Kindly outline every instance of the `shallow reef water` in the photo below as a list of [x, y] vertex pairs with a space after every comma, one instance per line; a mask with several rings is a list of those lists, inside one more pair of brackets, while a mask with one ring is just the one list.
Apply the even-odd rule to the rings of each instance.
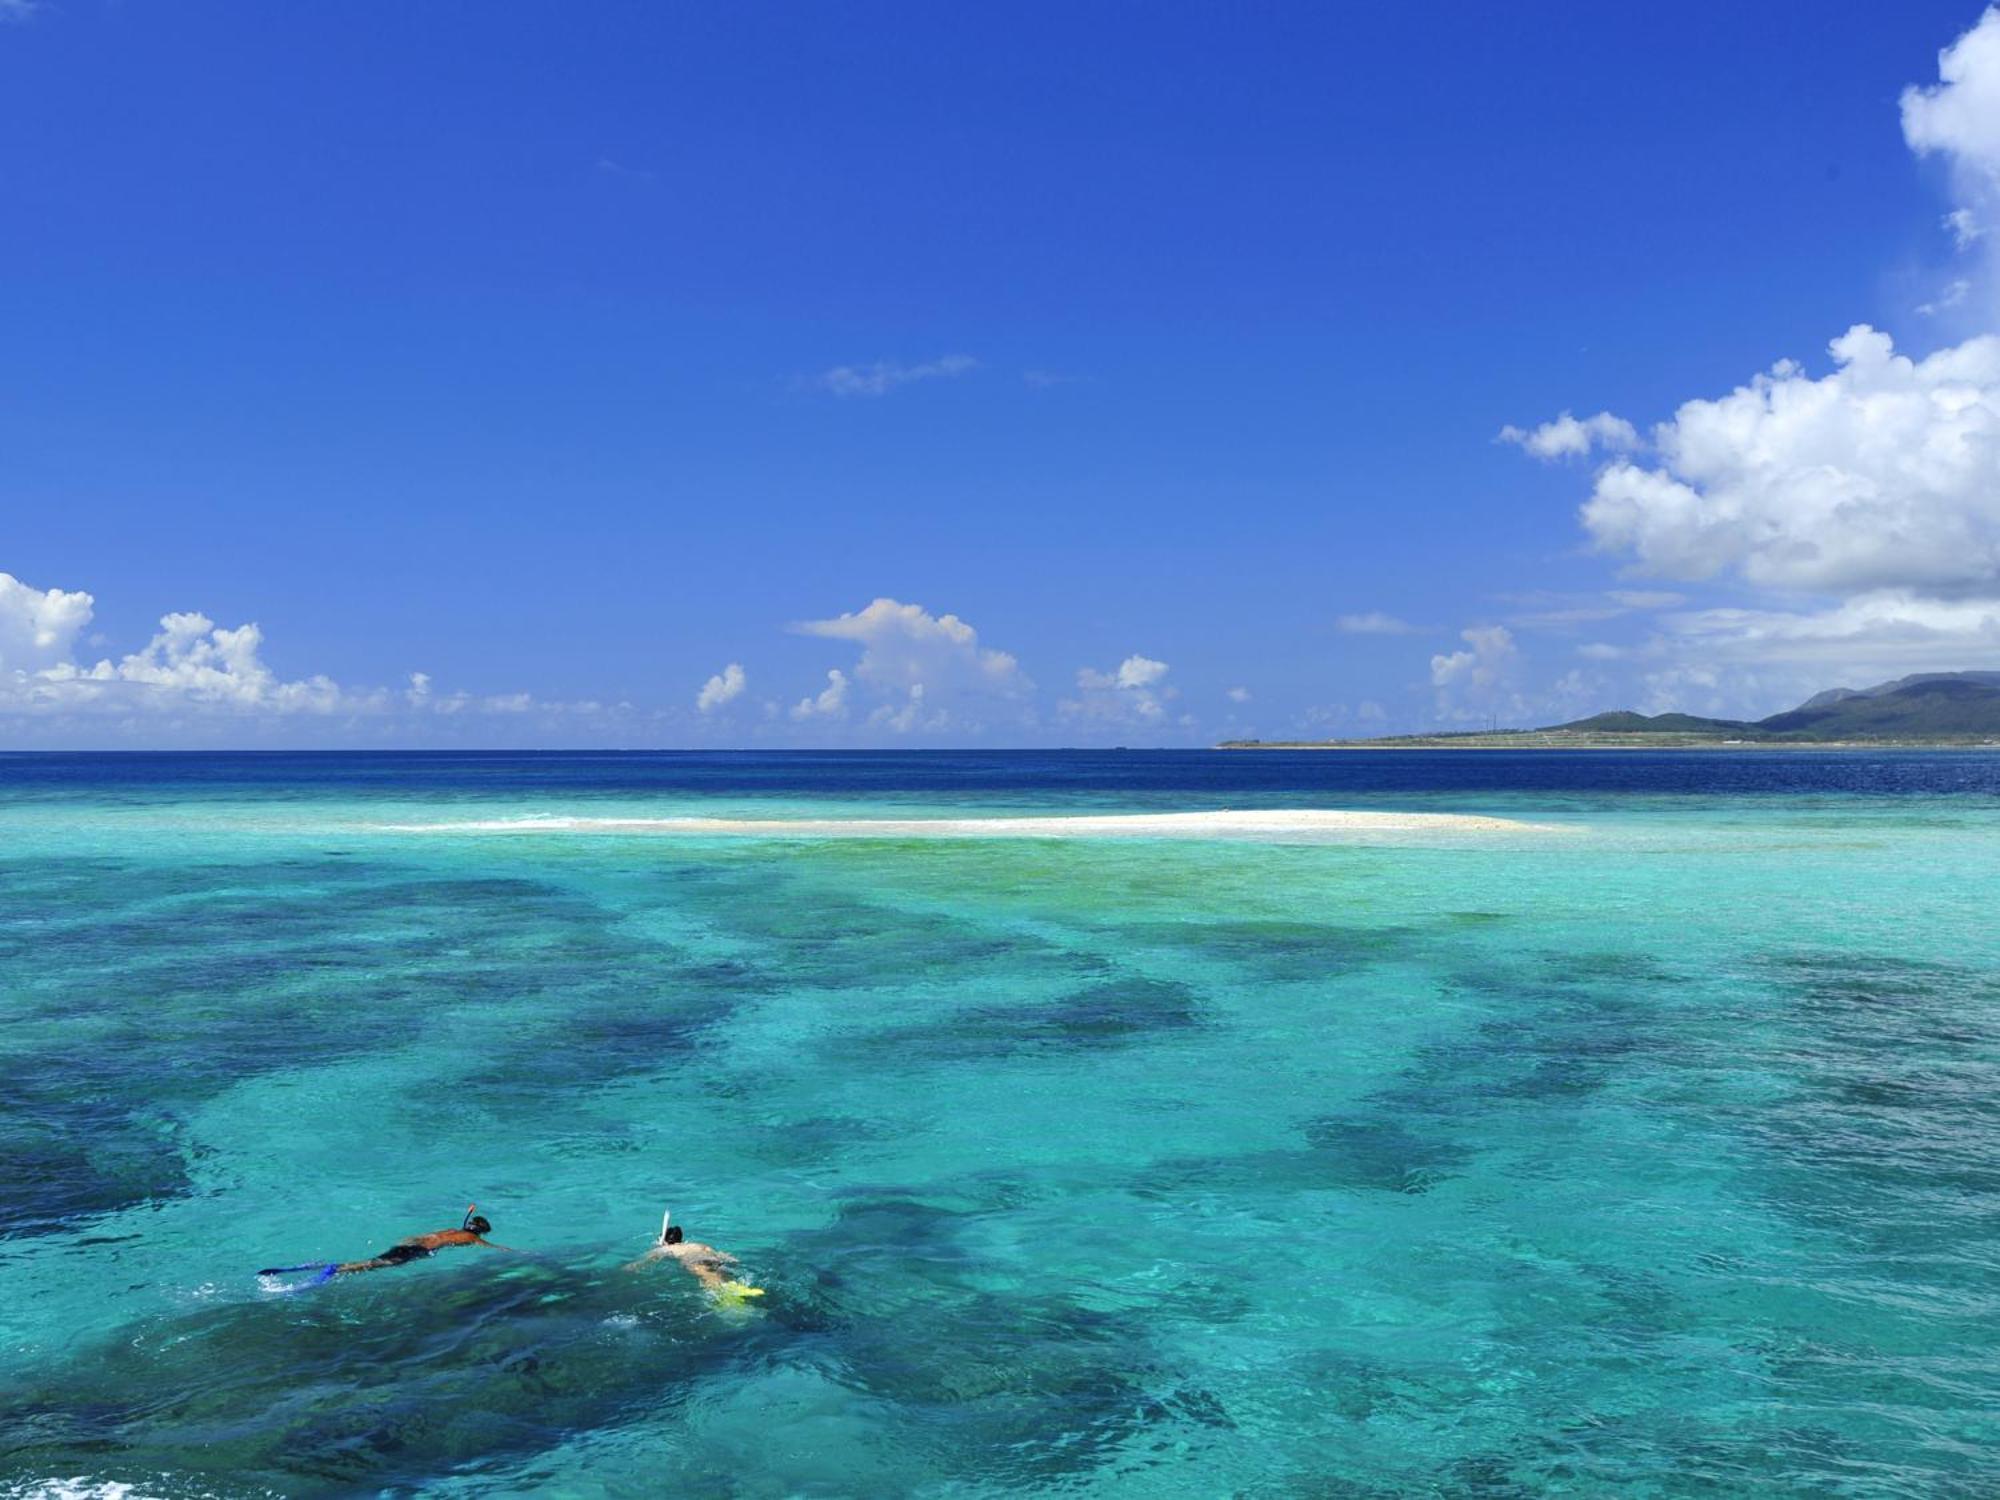
[[[160, 1495], [852, 1495], [1988, 1495], [2000, 1466], [2000, 755], [1954, 754], [1950, 753], [0, 756], [0, 1492]], [[1220, 809], [1472, 814], [1534, 824], [1245, 837], [979, 838], [980, 818]], [[508, 1251], [465, 1250], [288, 1295], [259, 1285], [256, 1267], [368, 1256], [407, 1234], [452, 1226], [475, 1199]], [[966, 837], [659, 836], [583, 824], [582, 819], [964, 819]], [[722, 1306], [670, 1265], [629, 1270], [669, 1207], [690, 1236], [736, 1253], [765, 1298]]]

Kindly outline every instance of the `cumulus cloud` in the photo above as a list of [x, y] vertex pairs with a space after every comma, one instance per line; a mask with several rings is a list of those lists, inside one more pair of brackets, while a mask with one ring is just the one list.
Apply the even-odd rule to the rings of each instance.
[[791, 718], [796, 721], [804, 721], [816, 718], [841, 718], [846, 716], [849, 679], [840, 669], [832, 669], [827, 674], [828, 686], [819, 693], [802, 698], [791, 710]]
[[168, 613], [144, 649], [89, 665], [74, 659], [75, 645], [92, 618], [95, 600], [86, 592], [35, 588], [0, 572], [0, 705], [13, 712], [173, 708], [326, 713], [346, 705], [348, 696], [324, 674], [296, 681], [281, 680], [261, 658], [262, 632], [255, 623], [226, 629], [198, 612]]
[[1448, 718], [1482, 717], [1503, 707], [1513, 708], [1518, 700], [1511, 697], [1511, 684], [1522, 659], [1511, 632], [1503, 625], [1469, 627], [1460, 632], [1465, 649], [1431, 656], [1430, 672], [1439, 712]]
[[1641, 446], [1638, 433], [1631, 423], [1605, 411], [1580, 420], [1565, 410], [1554, 419], [1529, 429], [1509, 424], [1501, 429], [1498, 439], [1521, 447], [1531, 455], [1545, 461], [1585, 456], [1595, 449], [1628, 452]]
[[0, 573], [0, 671], [26, 672], [40, 670], [68, 661], [78, 636], [91, 620], [95, 602], [91, 594], [58, 589], [38, 590], [5, 573]]
[[722, 672], [710, 676], [701, 687], [696, 698], [697, 711], [705, 715], [710, 714], [739, 697], [747, 688], [747, 677], [740, 663], [732, 662], [726, 665]]
[[1898, 587], [1962, 593], [2000, 583], [2000, 337], [1979, 336], [1916, 361], [1895, 352], [1888, 335], [1859, 324], [1829, 345], [1837, 368], [1817, 380], [1787, 360], [1721, 399], [1688, 401], [1657, 430], [1658, 468], [1617, 461], [1600, 473], [1582, 517], [1598, 546], [1630, 555], [1645, 572], [1691, 581], [1734, 573], [1756, 586], [1841, 593]]
[[822, 373], [812, 382], [817, 388], [838, 397], [881, 397], [905, 385], [924, 381], [960, 377], [978, 368], [978, 360], [964, 354], [950, 354], [928, 362], [911, 364], [883, 361], [857, 366], [837, 366]]
[[1421, 628], [1399, 618], [1380, 611], [1370, 611], [1364, 613], [1342, 614], [1337, 621], [1337, 629], [1344, 633], [1382, 635], [1404, 635], [1420, 633]]
[[1955, 194], [1961, 203], [1947, 219], [1962, 247], [1992, 228], [1994, 203], [2000, 199], [2000, 11], [1989, 8], [1975, 25], [1939, 54], [1939, 83], [1905, 88], [1900, 101], [1903, 132], [1908, 145], [1920, 155], [1941, 154], [1949, 158]]
[[919, 605], [882, 597], [860, 610], [828, 619], [801, 622], [792, 627], [797, 633], [858, 644], [862, 653], [843, 679], [842, 702], [849, 686], [858, 688], [873, 702], [867, 723], [899, 733], [979, 729], [1001, 716], [1018, 720], [1034, 686], [1012, 654], [982, 645], [974, 627], [954, 614], [934, 615]]
[[1136, 690], [1145, 689], [1160, 681], [1169, 671], [1168, 664], [1137, 654], [1129, 655], [1114, 671], [1102, 672], [1087, 667], [1078, 670], [1077, 679], [1079, 687], [1091, 690]]
[[928, 693], [925, 683], [910, 684], [900, 702], [880, 704], [868, 715], [868, 727], [905, 735], [916, 731], [939, 732], [952, 728], [952, 719], [948, 710], [927, 703]]
[[323, 674], [299, 681], [281, 681], [261, 659], [262, 631], [254, 622], [228, 630], [197, 611], [164, 615], [159, 630], [142, 651], [126, 656], [114, 669], [107, 660], [74, 679], [80, 682], [116, 681], [138, 685], [152, 693], [196, 703], [295, 711], [329, 712], [341, 705], [341, 689]]
[[[1832, 368], [1816, 373], [1786, 358], [1722, 395], [1687, 400], [1640, 445], [1630, 424], [1607, 414], [1581, 422], [1566, 415], [1532, 430], [1502, 434], [1542, 458], [1604, 453], [1580, 516], [1591, 541], [1638, 573], [1728, 589], [1727, 608], [1631, 593], [1631, 608], [1664, 611], [1638, 642], [1593, 641], [1581, 648], [1585, 659], [1643, 667], [1650, 700], [1663, 706], [1761, 708], [1827, 678], [1884, 676], [1913, 669], [1992, 665], [2000, 616], [2000, 336], [1988, 330], [1913, 358], [1869, 324], [1856, 324], [1827, 345]], [[1911, 150], [1946, 161], [1955, 206], [1945, 221], [1962, 248], [2000, 244], [1992, 232], [2000, 206], [2000, 9], [1990, 9], [1939, 55], [1939, 81], [1903, 91], [1902, 132]], [[1932, 315], [1990, 304], [1996, 265], [1953, 278], [1921, 312]]]
[[1164, 662], [1133, 653], [1110, 671], [1083, 667], [1076, 672], [1077, 698], [1062, 701], [1057, 710], [1066, 717], [1143, 726], [1164, 723], [1167, 703], [1178, 696], [1177, 690], [1163, 683], [1171, 668]]
[[95, 602], [89, 592], [37, 588], [0, 572], [0, 713], [20, 725], [39, 720], [36, 735], [98, 740], [110, 735], [149, 742], [266, 732], [259, 726], [316, 721], [321, 727], [287, 731], [317, 738], [347, 734], [368, 723], [370, 734], [403, 734], [422, 718], [429, 723], [463, 713], [509, 716], [541, 713], [545, 722], [606, 714], [602, 705], [541, 703], [525, 692], [475, 696], [464, 692], [438, 693], [428, 672], [411, 672], [401, 693], [382, 688], [356, 690], [321, 674], [285, 679], [263, 659], [264, 635], [255, 622], [226, 628], [197, 610], [168, 613], [142, 648], [122, 655], [80, 660], [76, 650], [93, 618]]

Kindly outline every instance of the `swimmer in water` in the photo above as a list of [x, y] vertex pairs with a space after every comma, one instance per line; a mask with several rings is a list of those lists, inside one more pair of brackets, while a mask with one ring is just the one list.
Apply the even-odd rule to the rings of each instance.
[[[434, 1255], [439, 1249], [475, 1245], [499, 1249], [511, 1249], [483, 1238], [491, 1229], [490, 1221], [473, 1211], [475, 1205], [469, 1207], [460, 1228], [407, 1237], [375, 1257], [343, 1263], [330, 1263], [324, 1268], [322, 1279], [397, 1266]], [[312, 1267], [289, 1267], [261, 1269], [259, 1276], [274, 1276]]]
[[622, 1268], [627, 1271], [636, 1271], [663, 1259], [671, 1259], [697, 1279], [705, 1289], [720, 1297], [737, 1299], [763, 1295], [763, 1290], [726, 1276], [721, 1268], [738, 1264], [737, 1257], [700, 1242], [686, 1241], [679, 1226], [669, 1226], [664, 1217], [660, 1237], [646, 1254]]

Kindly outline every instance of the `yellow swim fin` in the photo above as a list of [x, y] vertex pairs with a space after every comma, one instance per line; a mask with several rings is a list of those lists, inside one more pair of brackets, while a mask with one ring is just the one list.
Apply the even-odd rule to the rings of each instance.
[[715, 1295], [726, 1301], [736, 1301], [765, 1296], [765, 1290], [739, 1281], [730, 1281], [716, 1289]]

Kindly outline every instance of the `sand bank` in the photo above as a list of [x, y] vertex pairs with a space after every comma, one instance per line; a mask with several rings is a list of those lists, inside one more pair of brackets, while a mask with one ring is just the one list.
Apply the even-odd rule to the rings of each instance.
[[1267, 841], [1330, 841], [1373, 834], [1559, 832], [1557, 826], [1487, 816], [1434, 813], [1323, 810], [1225, 810], [1197, 812], [922, 819], [787, 819], [535, 817], [394, 825], [390, 831], [432, 834], [607, 834], [839, 839], [1100, 839], [1125, 837], [1249, 839]]

